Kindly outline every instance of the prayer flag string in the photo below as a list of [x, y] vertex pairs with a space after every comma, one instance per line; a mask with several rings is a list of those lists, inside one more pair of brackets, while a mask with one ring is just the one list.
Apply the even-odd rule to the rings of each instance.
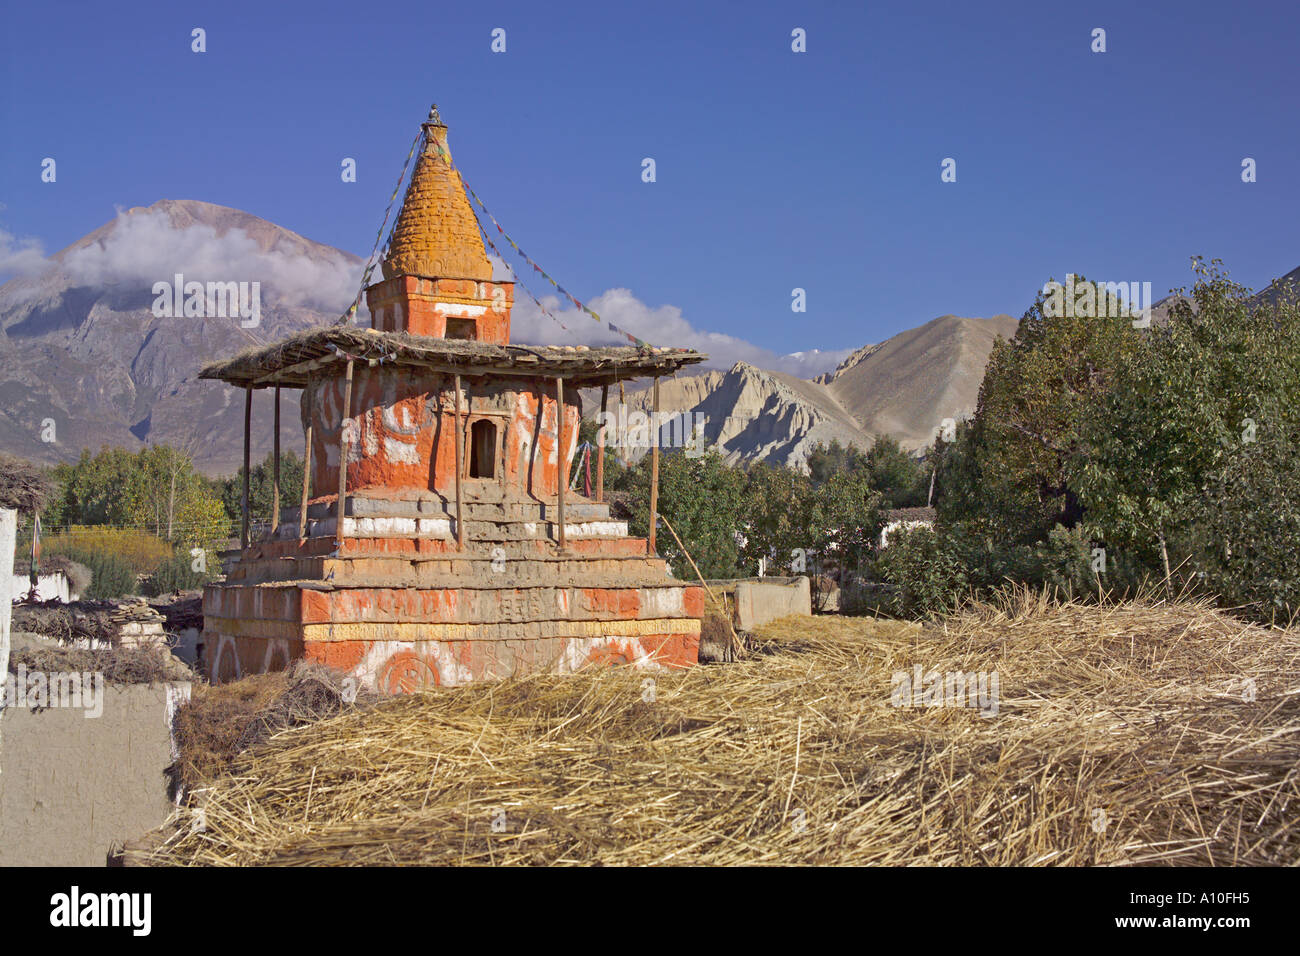
[[483, 239], [503, 263], [510, 272], [517, 284], [522, 287], [541, 312], [561, 327], [564, 331], [572, 333], [570, 329], [557, 317], [546, 308], [540, 300], [522, 280], [508, 260], [504, 257], [483, 228], [481, 223], [478, 223], [479, 230]]
[[395, 201], [404, 181], [412, 159], [421, 145], [425, 135], [423, 125], [412, 144], [405, 161], [398, 181], [392, 193], [382, 222], [377, 233], [376, 239], [366, 266], [357, 295], [345, 314], [340, 319], [339, 324], [349, 324], [353, 322], [377, 261], [376, 256]]
[[[641, 349], [650, 350], [654, 347], [650, 344], [599, 315], [558, 284], [540, 265], [527, 255], [504, 229], [469, 184], [462, 173], [454, 166], [448, 153], [435, 141], [434, 146], [449, 167], [455, 170], [466, 191], [518, 255], [526, 261], [536, 272], [544, 277], [563, 296], [573, 303], [575, 307], [624, 337]], [[526, 289], [535, 302], [538, 301], [531, 291]], [[487, 234], [480, 223], [480, 230], [487, 238]], [[496, 251], [496, 246], [489, 241], [489, 245]]]

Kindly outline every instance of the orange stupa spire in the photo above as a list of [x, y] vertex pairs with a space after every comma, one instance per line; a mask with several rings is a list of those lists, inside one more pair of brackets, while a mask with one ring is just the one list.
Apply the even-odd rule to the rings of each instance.
[[491, 280], [492, 272], [474, 214], [459, 174], [452, 165], [447, 140], [447, 127], [439, 120], [435, 107], [424, 125], [425, 145], [413, 172], [393, 232], [388, 254], [382, 265], [384, 278], [406, 275], [435, 278]]

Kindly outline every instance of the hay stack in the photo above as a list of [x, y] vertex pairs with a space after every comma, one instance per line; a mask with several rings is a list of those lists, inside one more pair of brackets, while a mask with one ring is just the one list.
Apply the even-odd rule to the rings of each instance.
[[111, 684], [144, 684], [168, 681], [190, 681], [194, 676], [185, 665], [161, 649], [142, 647], [106, 647], [94, 649], [68, 647], [56, 644], [29, 642], [11, 652], [7, 669], [16, 675], [22, 667], [27, 672], [101, 674], [105, 682]]
[[[598, 670], [571, 677], [546, 676], [418, 694], [281, 733], [236, 761], [233, 773], [203, 793], [202, 827], [185, 813], [153, 862], [208, 864], [1053, 864], [1285, 864], [1300, 861], [1300, 827], [1294, 805], [1300, 760], [1300, 634], [1247, 626], [1203, 605], [1054, 606], [1023, 594], [967, 610], [936, 629], [837, 617], [786, 619], [760, 632], [771, 644], [739, 664], [665, 676], [629, 669]], [[899, 708], [890, 705], [891, 674], [914, 666], [1000, 673], [1000, 706], [995, 718], [964, 708]]]

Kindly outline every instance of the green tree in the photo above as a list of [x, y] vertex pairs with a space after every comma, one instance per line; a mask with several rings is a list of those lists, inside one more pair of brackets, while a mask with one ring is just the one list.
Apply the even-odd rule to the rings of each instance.
[[92, 455], [89, 449], [83, 449], [76, 465], [59, 465], [55, 473], [62, 486], [62, 492], [56, 506], [62, 524], [110, 525], [124, 526], [132, 523], [131, 503], [141, 495], [144, 476], [138, 456], [125, 449], [103, 446], [98, 454]]
[[[271, 522], [274, 499], [274, 456], [269, 452], [260, 464], [254, 465], [250, 471], [250, 523], [266, 525]], [[280, 504], [282, 508], [300, 505], [304, 474], [304, 463], [292, 450], [282, 451], [280, 465]], [[220, 497], [231, 528], [238, 528], [242, 520], [242, 492], [244, 471], [242, 465], [237, 474], [220, 480]]]
[[1261, 301], [1229, 279], [1218, 262], [1193, 261], [1197, 281], [1190, 295], [1177, 298], [1165, 323], [1152, 328], [1117, 374], [1115, 382], [1083, 429], [1085, 446], [1076, 460], [1072, 483], [1079, 491], [1090, 533], [1159, 565], [1163, 578], [1181, 570], [1222, 594], [1229, 602], [1253, 604], [1260, 615], [1290, 617], [1299, 607], [1300, 563], [1300, 483], [1294, 458], [1300, 436], [1300, 311], [1292, 298]]
[[860, 450], [851, 445], [847, 446], [841, 445], [838, 439], [833, 439], [828, 445], [820, 443], [810, 451], [806, 461], [812, 483], [816, 486], [820, 486], [834, 474], [866, 467], [866, 458]]
[[870, 474], [871, 486], [881, 494], [881, 507], [888, 508], [918, 507], [925, 504], [928, 490], [929, 469], [922, 459], [912, 456], [902, 449], [897, 439], [890, 435], [879, 435], [866, 455], [865, 465]]
[[813, 497], [809, 526], [812, 549], [820, 559], [823, 568], [834, 568], [843, 584], [846, 572], [860, 568], [875, 549], [883, 523], [880, 507], [881, 495], [872, 486], [869, 471], [860, 468], [831, 475], [824, 484], [817, 488]]
[[[1042, 541], [1056, 523], [1070, 528], [1081, 520], [1083, 510], [1071, 481], [1076, 456], [1080, 455], [1084, 423], [1138, 345], [1138, 333], [1129, 317], [1108, 318], [1094, 313], [1111, 311], [1103, 306], [1108, 297], [1103, 289], [1088, 314], [1052, 314], [1041, 291], [1010, 342], [997, 340], [991, 353], [973, 419], [958, 441], [957, 462], [942, 467], [944, 491], [957, 491], [943, 506], [947, 519], [969, 521], [982, 532], [1007, 543]], [[1077, 278], [1074, 289], [1098, 289], [1085, 280]]]
[[74, 525], [130, 527], [145, 529], [176, 544], [210, 546], [228, 532], [220, 498], [213, 494], [208, 482], [196, 472], [189, 452], [166, 445], [154, 445], [134, 453], [122, 448], [104, 447], [94, 456], [85, 448], [76, 463], [58, 465], [52, 472], [61, 490], [43, 514], [43, 522], [51, 528]]
[[[745, 475], [737, 469], [729, 467], [715, 449], [692, 458], [677, 449], [661, 455], [658, 509], [670, 522], [705, 578], [730, 578], [741, 574], [741, 559], [738, 535], [741, 531]], [[647, 536], [649, 529], [650, 455], [621, 475], [618, 491], [623, 492], [630, 512], [630, 529], [636, 536]], [[678, 577], [691, 577], [690, 567], [670, 533], [661, 527], [657, 534], [658, 551], [671, 562]]]
[[806, 564], [805, 553], [814, 546], [810, 529], [813, 492], [811, 478], [789, 467], [758, 462], [751, 465], [746, 474], [743, 495], [743, 529], [744, 543], [739, 551], [745, 574], [757, 575], [760, 559], [767, 559], [767, 574], [805, 573], [800, 566]]
[[209, 546], [226, 533], [227, 525], [220, 501], [212, 495], [206, 482], [195, 470], [190, 453], [167, 445], [154, 445], [139, 452], [136, 458], [141, 478], [133, 486], [126, 504], [131, 524], [148, 528], [160, 537], [177, 544]]

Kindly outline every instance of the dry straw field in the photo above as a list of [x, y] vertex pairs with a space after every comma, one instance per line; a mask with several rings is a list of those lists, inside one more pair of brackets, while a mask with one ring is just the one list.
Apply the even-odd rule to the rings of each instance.
[[[1293, 864], [1300, 860], [1297, 782], [1300, 762], [1300, 632], [1252, 627], [1200, 604], [1150, 602], [1104, 607], [1056, 604], [1021, 592], [926, 627], [848, 617], [789, 618], [765, 629], [758, 649], [739, 663], [668, 675], [630, 669], [596, 670], [573, 677], [538, 677], [397, 698], [279, 733], [236, 758], [230, 772], [192, 796], [202, 815], [184, 810], [151, 862], [173, 864], [859, 864], [900, 865]], [[996, 717], [968, 708], [895, 707], [890, 704], [891, 674], [920, 665], [945, 671], [998, 672], [1000, 697]]]

